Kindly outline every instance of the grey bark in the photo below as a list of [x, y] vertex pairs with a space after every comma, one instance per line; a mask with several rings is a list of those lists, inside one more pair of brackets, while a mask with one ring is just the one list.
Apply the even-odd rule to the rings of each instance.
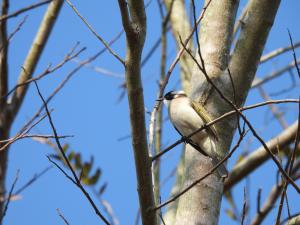
[[[206, 70], [210, 78], [228, 99], [234, 102], [233, 89], [227, 69], [229, 67], [233, 79], [236, 95], [236, 105], [240, 106], [244, 103], [252, 82], [270, 29], [273, 23], [280, 1], [253, 0], [249, 2], [240, 35], [237, 42], [230, 62], [228, 63], [229, 50], [231, 45], [234, 21], [238, 4], [238, 1], [212, 1], [203, 19], [199, 36], [202, 55], [205, 63]], [[215, 173], [203, 181], [180, 198], [176, 218], [176, 225], [183, 224], [218, 224], [219, 212], [223, 190], [223, 183]], [[203, 104], [214, 118], [232, 110], [232, 106], [223, 100], [197, 68], [195, 68], [191, 80], [192, 88], [191, 97]], [[212, 166], [208, 159], [187, 147], [185, 162], [185, 186], [189, 185], [194, 180], [206, 174]], [[234, 116], [217, 124], [220, 139], [217, 143], [218, 152], [221, 157], [225, 155], [231, 145], [232, 139], [236, 126], [236, 117]]]
[[141, 0], [128, 0], [128, 4], [123, 0], [119, 0], [119, 5], [122, 17], [123, 26], [126, 33], [126, 53], [125, 68], [126, 82], [128, 97], [130, 117], [131, 127], [132, 143], [135, 161], [137, 181], [137, 188], [139, 196], [139, 200], [142, 220], [142, 225], [156, 225], [157, 223], [155, 210], [152, 210], [155, 206], [154, 197], [151, 168], [152, 164], [151, 160], [149, 156], [146, 134], [145, 116], [143, 90], [141, 79], [141, 57], [146, 35], [146, 17], [144, 9], [144, 2]]

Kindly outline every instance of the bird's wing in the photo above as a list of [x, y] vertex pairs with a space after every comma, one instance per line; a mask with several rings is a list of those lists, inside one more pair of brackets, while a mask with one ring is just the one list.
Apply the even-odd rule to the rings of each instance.
[[184, 142], [189, 144], [197, 150], [197, 151], [206, 156], [208, 156], [208, 155], [200, 146], [193, 142], [191, 138], [187, 138], [186, 136], [182, 135], [180, 131], [175, 127], [177, 126], [174, 126], [174, 127], [181, 137], [184, 138]]
[[[203, 106], [202, 106], [198, 103], [194, 101], [191, 101], [191, 105], [192, 107], [202, 119], [203, 120], [205, 124], [211, 122], [212, 120], [209, 115], [207, 111], [205, 110]], [[216, 127], [215, 128], [214, 124], [207, 128], [207, 132], [213, 137], [217, 140], [218, 140], [218, 135]]]

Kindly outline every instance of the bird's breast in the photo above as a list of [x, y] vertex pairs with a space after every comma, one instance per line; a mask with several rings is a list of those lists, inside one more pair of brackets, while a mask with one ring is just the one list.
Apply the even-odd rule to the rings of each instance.
[[[190, 105], [190, 103], [188, 99], [184, 99], [178, 98], [180, 99], [175, 99], [170, 103], [169, 114], [171, 120], [173, 124], [179, 131], [182, 135], [186, 136], [190, 134], [194, 131], [201, 127], [203, 125], [203, 121], [199, 115], [197, 113]], [[202, 135], [203, 137], [204, 132], [201, 132], [195, 136], [191, 139], [196, 139], [201, 138]]]

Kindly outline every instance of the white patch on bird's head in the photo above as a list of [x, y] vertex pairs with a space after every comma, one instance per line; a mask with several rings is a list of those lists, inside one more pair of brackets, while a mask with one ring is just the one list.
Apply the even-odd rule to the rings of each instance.
[[187, 96], [185, 92], [182, 90], [180, 90], [176, 92], [176, 95], [181, 96], [185, 96], [186, 97]]

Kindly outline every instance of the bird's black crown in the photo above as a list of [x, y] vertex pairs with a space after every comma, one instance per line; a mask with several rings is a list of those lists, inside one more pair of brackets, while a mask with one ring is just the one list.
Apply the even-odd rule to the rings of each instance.
[[169, 100], [171, 100], [178, 97], [182, 97], [182, 96], [186, 97], [186, 94], [182, 91], [171, 91], [169, 92], [164, 95], [164, 99]]

